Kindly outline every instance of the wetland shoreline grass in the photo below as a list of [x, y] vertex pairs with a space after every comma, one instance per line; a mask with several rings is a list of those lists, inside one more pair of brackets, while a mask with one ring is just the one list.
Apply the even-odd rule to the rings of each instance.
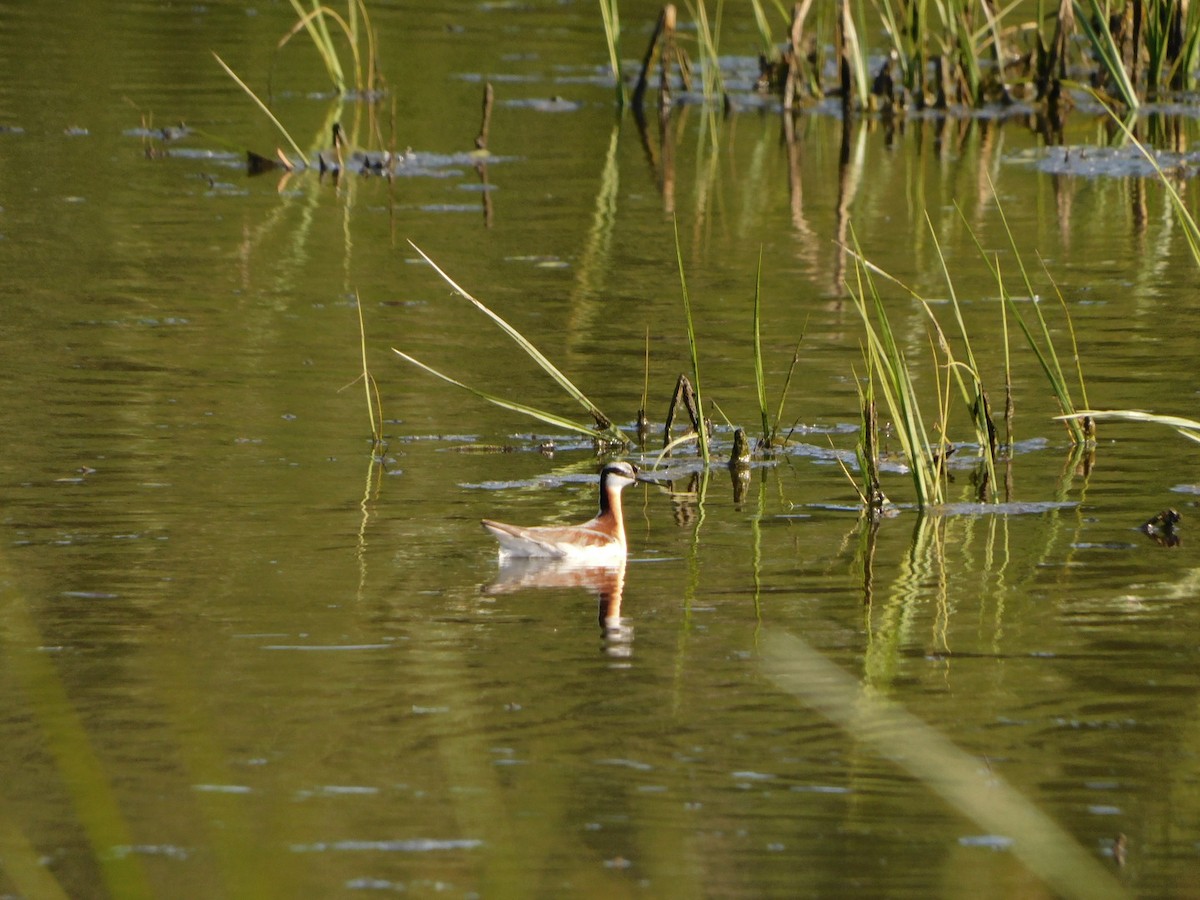
[[[751, 6], [760, 46], [760, 90], [780, 96], [785, 111], [837, 96], [847, 112], [968, 108], [1030, 102], [1057, 115], [1073, 90], [1089, 86], [1108, 105], [1129, 110], [1196, 90], [1200, 45], [1200, 4], [1182, 4], [1165, 0], [1130, 0], [1121, 4], [1098, 0], [1039, 0], [1031, 14], [1030, 4], [1001, 4], [993, 0], [880, 0], [872, 4], [814, 4], [809, 0], [791, 5], [753, 0]], [[716, 0], [716, 27], [712, 26], [705, 1], [686, 2], [701, 59], [703, 96], [711, 103], [729, 103], [717, 56], [723, 4]], [[673, 45], [675, 5], [665, 4], [646, 54], [632, 104], [639, 108], [657, 47]], [[601, 11], [620, 98], [625, 96], [617, 55], [617, 0], [601, 0]], [[660, 98], [670, 96], [669, 67], [660, 66]], [[871, 47], [866, 36], [879, 35], [882, 41]]]

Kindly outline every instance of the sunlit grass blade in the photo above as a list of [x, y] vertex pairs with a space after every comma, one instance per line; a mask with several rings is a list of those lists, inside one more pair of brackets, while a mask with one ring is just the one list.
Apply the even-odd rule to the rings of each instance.
[[[626, 444], [628, 439], [603, 412], [528, 340], [518, 330], [456, 283], [423, 251], [413, 241], [408, 242], [413, 248], [455, 292], [469, 301], [498, 325], [532, 359], [558, 383], [560, 387], [581, 405], [592, 416], [603, 435]], [[594, 435], [596, 430], [588, 430]]]
[[312, 11], [306, 11], [297, 0], [289, 0], [300, 19], [295, 28], [303, 27], [309, 34], [325, 65], [331, 80], [340, 94], [344, 94], [346, 87], [344, 74], [325, 21], [326, 14], [338, 20], [349, 38], [351, 29], [330, 9], [321, 5], [314, 0]]
[[[961, 307], [945, 257], [932, 222], [927, 213], [926, 220], [942, 270], [953, 312], [966, 357], [966, 365], [957, 363], [933, 311], [927, 301], [920, 299], [929, 317], [941, 344], [941, 350], [958, 385], [965, 404], [971, 412], [978, 442], [990, 483], [995, 485], [995, 429], [991, 420], [984, 386], [971, 344], [969, 333], [962, 315]], [[972, 382], [969, 388], [963, 376], [965, 370]]]
[[778, 437], [784, 409], [794, 373], [798, 363], [800, 350], [807, 330], [807, 320], [800, 337], [797, 341], [781, 392], [774, 422], [772, 423], [773, 439]]
[[698, 421], [697, 433], [701, 457], [707, 467], [709, 461], [709, 445], [702, 398], [697, 345], [689, 294], [687, 288], [685, 272], [679, 235], [677, 218], [673, 218], [676, 256], [682, 292], [689, 345], [693, 371], [693, 386], [696, 402]]
[[710, 24], [706, 7], [706, 0], [684, 0], [696, 25], [698, 42], [703, 62], [703, 88], [705, 99], [710, 102], [718, 99], [724, 102], [728, 99], [721, 69], [718, 48], [722, 2], [718, 0], [716, 32]]
[[494, 405], [566, 430], [584, 434], [592, 438], [598, 437], [596, 430], [584, 423], [576, 422], [546, 411], [490, 394], [465, 384], [425, 364], [396, 348], [391, 348], [398, 356], [428, 373], [450, 384], [460, 388]]
[[360, 334], [360, 344], [362, 363], [362, 378], [364, 385], [368, 412], [375, 444], [379, 446], [383, 441], [383, 419], [377, 383], [369, 369], [367, 355], [365, 328], [361, 299], [356, 290], [356, 305]]
[[772, 432], [767, 406], [766, 389], [762, 355], [761, 332], [761, 298], [762, 248], [760, 244], [755, 286], [753, 316], [753, 347], [756, 385], [762, 428], [762, 437], [764, 444], [770, 445]]
[[1117, 45], [1109, 26], [1107, 4], [1102, 4], [1097, 0], [1090, 0], [1089, 4], [1090, 12], [1081, 8], [1081, 4], [1076, 2], [1076, 19], [1116, 89], [1117, 94], [1130, 111], [1140, 108], [1137, 93], [1124, 66], [1121, 51]]
[[278, 129], [298, 156], [302, 165], [307, 163], [305, 153], [293, 139], [290, 134], [265, 104], [258, 97], [221, 58], [214, 50], [213, 56], [230, 77], [239, 85]]
[[866, 335], [867, 375], [872, 385], [875, 371], [881, 376], [877, 383], [895, 427], [897, 437], [906, 456], [916, 492], [918, 506], [924, 509], [942, 502], [942, 489], [938, 462], [931, 447], [920, 411], [907, 360], [896, 341], [881, 297], [870, 274], [871, 270], [861, 262], [861, 254], [855, 253], [857, 288], [851, 288], [850, 293], [862, 320]]
[[1200, 443], [1200, 421], [1177, 416], [1155, 414], [1136, 410], [1080, 410], [1069, 415], [1059, 416], [1060, 419], [1082, 419], [1089, 418], [1095, 420], [1105, 419], [1158, 424], [1173, 428], [1185, 437]]
[[622, 76], [620, 60], [620, 25], [618, 5], [618, 0], [599, 0], [599, 4], [603, 23], [610, 62], [610, 66], [616, 85], [616, 94], [618, 105], [624, 107], [628, 102], [627, 90]]
[[[773, 61], [778, 57], [778, 52], [772, 29], [762, 4], [761, 0], [750, 0], [760, 41], [760, 51], [766, 60]], [[777, 3], [776, 8], [780, 13], [784, 26], [788, 21], [789, 17]]]

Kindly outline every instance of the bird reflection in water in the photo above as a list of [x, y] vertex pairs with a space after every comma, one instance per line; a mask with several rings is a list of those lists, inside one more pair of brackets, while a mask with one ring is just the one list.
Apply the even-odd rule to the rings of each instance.
[[511, 557], [502, 560], [496, 578], [484, 590], [487, 595], [507, 594], [534, 588], [583, 588], [593, 593], [598, 598], [598, 618], [604, 642], [604, 650], [610, 656], [624, 658], [632, 655], [633, 626], [629, 619], [622, 616], [622, 601], [625, 573], [625, 560], [613, 565], [583, 565], [566, 560], [529, 557]]

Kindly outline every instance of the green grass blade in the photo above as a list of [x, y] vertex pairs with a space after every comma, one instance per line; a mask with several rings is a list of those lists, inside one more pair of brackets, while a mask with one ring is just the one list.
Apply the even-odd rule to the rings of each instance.
[[790, 386], [799, 358], [800, 349], [807, 329], [807, 321], [800, 337], [797, 341], [791, 362], [782, 388], [773, 426], [774, 431], [777, 436], [782, 420], [783, 412]]
[[1090, 0], [1091, 13], [1083, 7], [1079, 0], [1075, 0], [1074, 5], [1076, 14], [1075, 19], [1082, 29], [1092, 47], [1097, 53], [1106, 71], [1116, 86], [1118, 94], [1129, 110], [1137, 110], [1140, 106], [1136, 92], [1123, 63], [1120, 51], [1109, 28], [1107, 10], [1096, 0]]
[[692, 384], [695, 395], [699, 422], [697, 433], [702, 462], [707, 466], [710, 458], [707, 432], [702, 397], [697, 345], [690, 301], [687, 287], [681, 246], [679, 238], [677, 218], [673, 217], [675, 244], [678, 269], [680, 278], [693, 371], [693, 380]]
[[345, 78], [325, 20], [325, 15], [332, 12], [314, 0], [312, 11], [307, 11], [300, 5], [299, 0], [290, 0], [291, 5], [296, 12], [322, 58], [332, 81], [340, 94], [345, 94]]
[[527, 339], [514, 327], [480, 301], [475, 298], [453, 280], [422, 250], [410, 240], [409, 245], [420, 255], [455, 292], [469, 301], [498, 325], [532, 359], [558, 383], [560, 387], [581, 405], [595, 419], [600, 431], [610, 438], [626, 443], [628, 439], [603, 412]]
[[302, 165], [307, 165], [307, 158], [304, 152], [293, 139], [289, 133], [271, 111], [258, 97], [221, 58], [214, 50], [213, 56], [230, 77], [237, 83], [268, 117], [273, 124], [278, 128], [299, 158]]
[[566, 430], [584, 434], [592, 438], [597, 436], [596, 430], [588, 426], [527, 405], [504, 399], [469, 386], [423, 363], [411, 356], [393, 347], [395, 353], [406, 361], [452, 385], [460, 388], [494, 405], [535, 419]]
[[620, 63], [620, 26], [618, 4], [618, 0], [599, 0], [599, 4], [606, 38], [610, 61], [610, 67], [616, 83], [616, 94], [618, 105], [623, 108], [628, 102], [626, 88], [622, 75]]
[[1119, 420], [1159, 424], [1185, 431], [1200, 432], [1200, 421], [1184, 417], [1155, 414], [1137, 410], [1080, 410], [1067, 415], [1057, 417], [1061, 419], [1090, 417], [1094, 419], [1102, 419]]
[[769, 445], [772, 439], [772, 429], [767, 408], [766, 387], [763, 367], [761, 337], [761, 298], [762, 248], [760, 244], [754, 296], [753, 334], [754, 361], [757, 393], [762, 427], [763, 442]]
[[942, 501], [941, 483], [920, 412], [907, 361], [897, 345], [882, 299], [870, 275], [871, 270], [861, 262], [861, 254], [855, 253], [857, 288], [848, 287], [861, 318], [866, 336], [866, 351], [869, 381], [874, 384], [873, 372], [880, 372], [878, 386], [895, 427], [897, 437], [908, 462], [920, 509]]
[[[1068, 415], [1076, 410], [1046, 322], [1027, 270], [1022, 260], [1013, 234], [1002, 206], [997, 205], [997, 210], [1006, 233], [1029, 297], [1039, 322], [1046, 351], [1042, 350], [1027, 322], [1009, 293], [1003, 291], [1003, 301], [1016, 320], [1020, 329], [1047, 377], [1062, 413]], [[1075, 444], [1087, 443], [1088, 437], [1078, 420], [1067, 418], [1066, 423]], [[978, 251], [997, 279], [1001, 276], [998, 267], [993, 268], [982, 246], [972, 232]]]
[[383, 442], [383, 419], [382, 410], [374, 403], [378, 398], [378, 389], [368, 365], [365, 325], [361, 299], [356, 289], [356, 306], [360, 335], [360, 346], [362, 362], [362, 376], [366, 397], [366, 402], [374, 440], [377, 445]]

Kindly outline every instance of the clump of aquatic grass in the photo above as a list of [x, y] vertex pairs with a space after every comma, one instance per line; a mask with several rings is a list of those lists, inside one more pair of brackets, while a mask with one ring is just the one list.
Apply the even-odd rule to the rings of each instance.
[[885, 307], [872, 275], [872, 270], [860, 254], [855, 254], [855, 284], [849, 290], [863, 323], [865, 336], [867, 395], [872, 396], [877, 384], [895, 427], [896, 434], [908, 463], [919, 508], [925, 508], [942, 503], [944, 498], [941, 474], [946, 455], [944, 446], [935, 445], [930, 439], [925, 425], [907, 357], [897, 342]]
[[[995, 496], [996, 462], [1000, 447], [990, 401], [945, 256], [934, 234], [934, 244], [942, 268], [962, 356], [957, 355], [930, 302], [854, 250], [857, 278], [850, 291], [865, 327], [866, 387], [859, 390], [864, 422], [857, 451], [866, 489], [858, 492], [869, 506], [879, 479], [866, 461], [874, 458], [874, 417], [876, 388], [894, 425], [914, 481], [918, 505], [922, 508], [942, 502], [941, 476], [951, 447], [946, 432], [953, 383], [970, 414], [984, 470], [979, 499]], [[1081, 446], [1094, 439], [1094, 421], [1077, 413], [1072, 388], [1046, 318], [1001, 208], [1000, 213], [1037, 322], [1032, 326], [1005, 286], [998, 257], [989, 256], [963, 217], [964, 224], [997, 282], [1001, 303], [1005, 377], [1005, 413], [1010, 451], [1012, 443], [1011, 357], [1008, 342], [1008, 318], [1016, 322], [1048, 380], [1074, 444]], [[880, 276], [903, 289], [920, 304], [928, 319], [935, 369], [945, 371], [945, 385], [936, 378], [939, 431], [936, 442], [924, 425], [909, 360], [897, 343], [873, 276]], [[1075, 331], [1061, 291], [1047, 270], [1047, 274], [1066, 319], [1079, 395], [1087, 407], [1087, 396]]]
[[[856, 253], [860, 265], [884, 277], [905, 290], [918, 302], [928, 318], [935, 365], [945, 367], [947, 381], [954, 380], [964, 405], [971, 415], [977, 444], [983, 463], [985, 480], [980, 495], [985, 494], [988, 487], [996, 484], [995, 463], [998, 450], [997, 433], [993, 419], [989, 398], [972, 347], [971, 338], [962, 315], [961, 304], [935, 232], [932, 239], [942, 267], [952, 311], [965, 358], [961, 360], [956, 357], [950, 341], [928, 300]], [[939, 445], [935, 452], [939, 466], [944, 462], [948, 447], [945, 435], [950, 391], [941, 393], [941, 384], [938, 380], [942, 428]], [[890, 368], [906, 367], [907, 363], [890, 352], [883, 355]], [[868, 376], [879, 369], [879, 357], [875, 356], [873, 368], [868, 357]], [[886, 314], [881, 304], [876, 308], [877, 317], [886, 326]], [[930, 443], [910, 439], [910, 445], [917, 449]], [[893, 374], [890, 379], [894, 384], [902, 381]], [[933, 223], [926, 221], [932, 234]], [[909, 404], [915, 407], [916, 401], [913, 397]], [[910, 377], [903, 382], [911, 383]]]
[[[781, 92], [786, 109], [791, 109], [798, 89], [805, 85], [814, 100], [838, 92], [847, 111], [872, 109], [882, 104], [887, 109], [964, 106], [977, 108], [989, 103], [1009, 104], [1028, 84], [1036, 89], [1036, 100], [1056, 108], [1063, 90], [1088, 81], [1105, 92], [1112, 102], [1131, 110], [1168, 92], [1183, 93], [1195, 89], [1200, 52], [1200, 4], [1160, 0], [1116, 4], [1108, 0], [1039, 0], [1031, 18], [1028, 4], [995, 0], [874, 0], [872, 4], [843, 2], [821, 5], [813, 45], [834, 48], [837, 86], [821, 86], [822, 65], [806, 66], [803, 41], [811, 0], [785, 6], [776, 0], [779, 19], [772, 23], [762, 0], [751, 0], [754, 19], [763, 49], [762, 85]], [[886, 38], [884, 61], [871, 71], [867, 40], [879, 32]], [[1014, 34], [1032, 34], [1033, 53], [1023, 53], [1010, 43]], [[785, 48], [779, 55], [770, 36], [779, 27]], [[1066, 80], [1069, 70], [1084, 70], [1077, 83]]]
[[[298, 0], [290, 0], [299, 18], [293, 26], [280, 40], [276, 49], [280, 50], [297, 34], [303, 31], [309, 35], [340, 98], [344, 98], [349, 93], [346, 68], [342, 63], [330, 27], [331, 21], [345, 38], [353, 60], [352, 70], [355, 88], [360, 97], [371, 99], [376, 95], [381, 79], [378, 73], [377, 56], [377, 38], [364, 0], [348, 0], [345, 16], [313, 0], [311, 10], [305, 10]], [[215, 51], [214, 56], [220, 65], [279, 130], [303, 166], [307, 157], [296, 141], [263, 100]], [[277, 155], [285, 169], [291, 170], [296, 164], [280, 151]], [[252, 166], [268, 163], [264, 157], [251, 155]], [[335, 152], [340, 154], [341, 146], [335, 132]], [[322, 135], [330, 133], [328, 125], [321, 130]]]
[[[879, 475], [879, 433], [877, 411], [874, 393], [874, 382], [872, 378], [861, 379], [856, 376], [855, 380], [860, 402], [860, 436], [855, 448], [855, 456], [862, 482], [861, 488], [840, 456], [835, 458], [857, 494], [864, 509], [877, 515], [890, 502], [883, 492]], [[869, 371], [871, 365], [869, 358], [867, 363]]]
[[1139, 107], [1139, 99], [1123, 59], [1123, 54], [1113, 30], [1107, 3], [1102, 4], [1097, 0], [1089, 0], [1087, 14], [1080, 16], [1077, 20], [1101, 68], [1101, 73], [1116, 92], [1120, 100], [1132, 111]]
[[513, 326], [457, 284], [426, 254], [415, 244], [410, 241], [412, 247], [458, 295], [467, 300], [496, 324], [570, 396], [590, 414], [595, 424], [590, 425], [476, 389], [447, 375], [395, 348], [393, 352], [415, 366], [494, 405], [568, 431], [584, 434], [596, 440], [611, 442], [623, 447], [630, 443], [628, 436], [526, 338]]
[[1087, 15], [1080, 16], [1078, 21], [1093, 53], [1100, 65], [1100, 76], [1094, 82], [1108, 87], [1129, 110], [1136, 110], [1142, 102], [1155, 99], [1165, 91], [1187, 91], [1193, 87], [1200, 33], [1200, 12], [1195, 4], [1184, 4], [1169, 0], [1153, 0], [1125, 5], [1117, 15], [1110, 15], [1109, 4], [1094, 0], [1088, 0]]
[[324, 64], [329, 77], [339, 94], [347, 94], [347, 78], [328, 23], [332, 22], [342, 31], [353, 59], [354, 88], [360, 93], [374, 90], [377, 79], [376, 35], [364, 0], [348, 0], [344, 17], [331, 7], [312, 0], [311, 9], [305, 10], [299, 0], [289, 0], [299, 19], [280, 40], [276, 49], [282, 49], [301, 29], [307, 33]]

